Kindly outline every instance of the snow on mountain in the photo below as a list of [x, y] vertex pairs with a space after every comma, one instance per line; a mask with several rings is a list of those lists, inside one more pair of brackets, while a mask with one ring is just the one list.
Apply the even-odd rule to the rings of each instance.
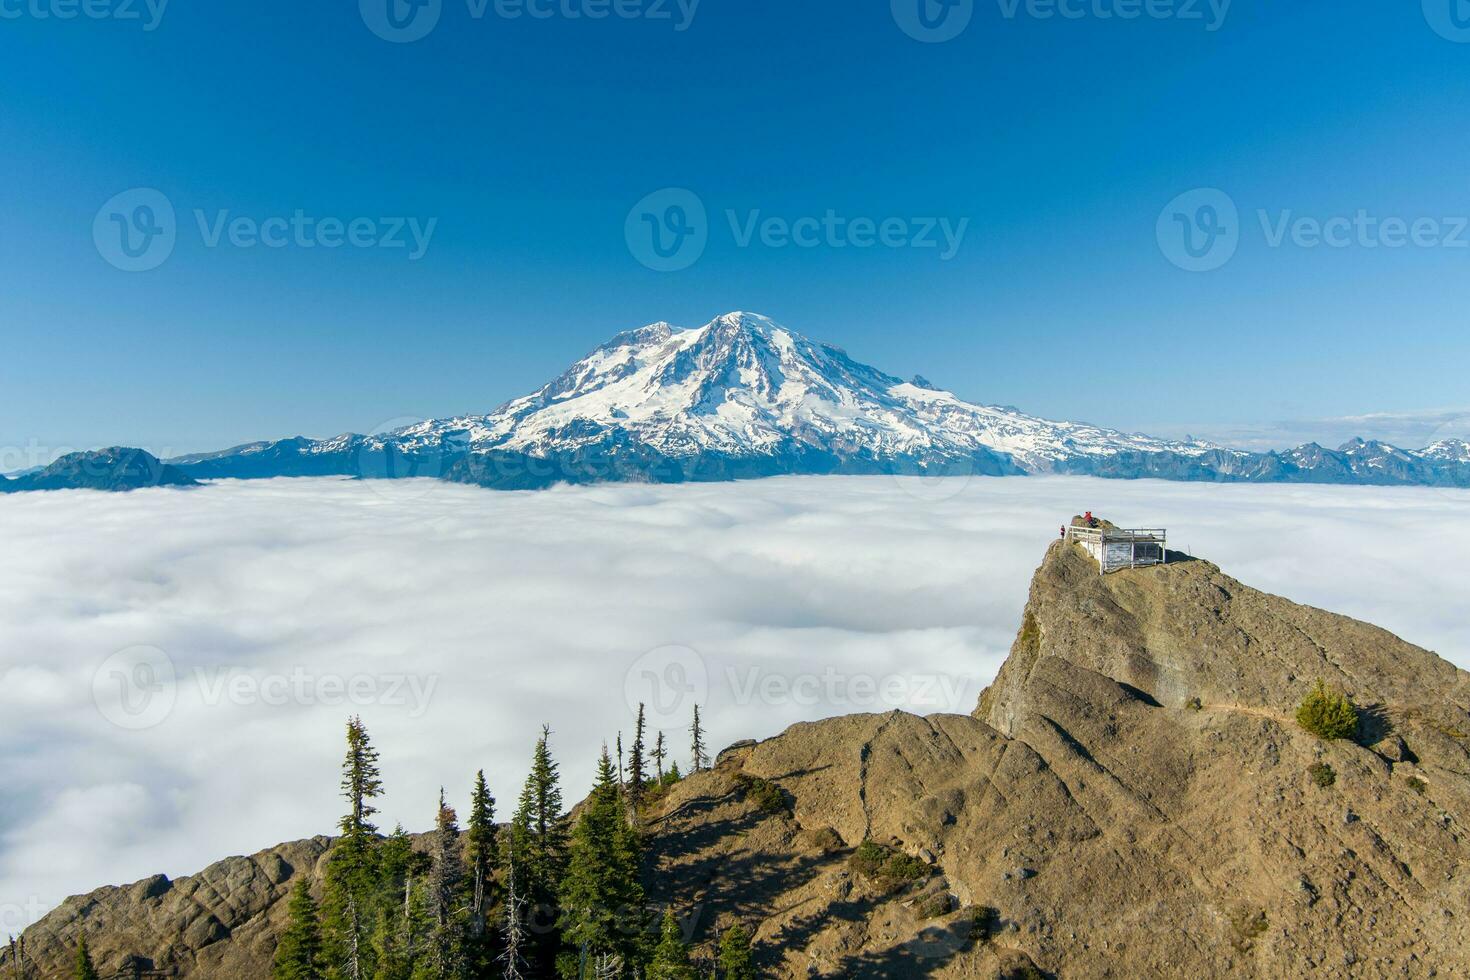
[[1414, 454], [1420, 458], [1439, 462], [1456, 463], [1470, 463], [1470, 442], [1455, 437], [1438, 441]]
[[1020, 470], [1038, 473], [1077, 456], [1108, 456], [1124, 451], [1195, 456], [1218, 448], [1202, 442], [1173, 442], [1075, 423], [1046, 421], [1008, 409], [970, 403], [948, 392], [902, 380], [855, 361], [839, 348], [815, 342], [760, 315], [736, 312], [691, 330], [658, 323], [620, 334], [587, 355], [548, 385], [487, 415], [428, 421], [378, 438], [411, 452], [455, 434], [467, 440], [472, 451], [505, 450], [541, 455], [625, 443], [643, 445], [675, 459], [710, 453], [728, 457], [777, 456], [796, 447], [872, 459], [956, 459], [983, 453], [1002, 453]]
[[195, 479], [344, 475], [368, 478], [435, 477], [506, 489], [536, 489], [561, 482], [726, 480], [783, 474], [894, 473], [1001, 475], [1052, 472], [1132, 479], [1333, 483], [1470, 487], [1470, 444], [1451, 438], [1415, 452], [1359, 438], [1332, 451], [1314, 443], [1279, 452], [1251, 453], [1193, 440], [1176, 441], [1030, 416], [1011, 408], [971, 403], [917, 378], [907, 383], [754, 313], [729, 313], [693, 330], [656, 323], [620, 334], [579, 360], [552, 382], [487, 414], [430, 420], [381, 434], [260, 442], [168, 461]]

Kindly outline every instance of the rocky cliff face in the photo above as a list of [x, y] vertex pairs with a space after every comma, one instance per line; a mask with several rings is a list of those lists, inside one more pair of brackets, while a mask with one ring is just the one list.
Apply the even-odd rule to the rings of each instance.
[[[736, 917], [754, 927], [766, 974], [796, 977], [996, 977], [1034, 968], [1059, 977], [1407, 977], [1469, 975], [1470, 675], [1380, 629], [1251, 590], [1202, 560], [1102, 575], [1076, 545], [1056, 542], [1037, 572], [1013, 651], [973, 716], [856, 715], [794, 727], [775, 739], [728, 749], [714, 770], [688, 778], [662, 799], [651, 818], [649, 883], [654, 897], [688, 911], [696, 939], [708, 939], [720, 923]], [[142, 953], [192, 976], [264, 977], [291, 873], [311, 873], [324, 842], [313, 841], [222, 865], [168, 887], [145, 883], [72, 900], [27, 933], [28, 947], [45, 964], [60, 964], [83, 926], [96, 950]], [[1294, 707], [1318, 678], [1345, 690], [1365, 709], [1360, 743], [1318, 741], [1295, 725]], [[866, 840], [911, 857], [898, 876], [871, 873], [853, 853]], [[1319, 786], [1310, 770], [1330, 765], [1333, 784]]]

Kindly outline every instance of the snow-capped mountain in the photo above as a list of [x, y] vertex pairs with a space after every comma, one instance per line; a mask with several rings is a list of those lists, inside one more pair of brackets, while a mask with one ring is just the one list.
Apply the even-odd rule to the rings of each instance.
[[1007, 409], [972, 404], [917, 380], [908, 383], [855, 361], [839, 348], [815, 342], [760, 315], [730, 312], [699, 328], [682, 330], [661, 322], [620, 334], [536, 392], [511, 402], [489, 415], [430, 421], [388, 436], [405, 449], [437, 444], [449, 434], [462, 434], [473, 451], [504, 450], [531, 453], [579, 451], [629, 440], [673, 459], [712, 453], [727, 457], [777, 456], [797, 448], [871, 459], [959, 459], [995, 453], [1025, 472], [1048, 470], [1063, 459], [1123, 451], [1198, 454], [1214, 448], [1204, 443], [1171, 442], [1073, 423], [1050, 422]]
[[996, 475], [1053, 472], [1195, 480], [1470, 484], [1470, 445], [1449, 439], [1416, 453], [1358, 439], [1335, 451], [1311, 444], [1282, 453], [1250, 453], [1196, 441], [1173, 441], [1075, 423], [1045, 420], [1008, 408], [971, 403], [917, 378], [907, 382], [855, 361], [839, 348], [814, 341], [763, 316], [737, 311], [690, 330], [659, 322], [623, 333], [589, 353], [552, 382], [487, 414], [432, 420], [378, 434], [263, 442], [171, 461], [196, 478], [344, 474], [374, 477], [435, 476], [505, 488], [613, 479], [667, 482], [763, 476], [784, 473], [973, 473]]

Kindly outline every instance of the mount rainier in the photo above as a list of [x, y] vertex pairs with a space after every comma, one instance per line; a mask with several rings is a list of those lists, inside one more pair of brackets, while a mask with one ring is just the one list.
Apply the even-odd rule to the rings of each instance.
[[1009, 408], [973, 404], [917, 378], [907, 382], [855, 361], [839, 348], [815, 342], [759, 314], [729, 313], [693, 330], [657, 323], [616, 335], [534, 393], [512, 400], [489, 414], [430, 420], [378, 434], [262, 442], [167, 461], [192, 479], [325, 475], [375, 477], [430, 476], [505, 489], [610, 480], [669, 482], [747, 478], [780, 474], [873, 473], [1021, 475], [1043, 473], [1222, 481], [1282, 481], [1470, 486], [1470, 444], [1448, 439], [1416, 452], [1358, 439], [1334, 451], [1312, 444], [1281, 453], [1244, 452], [1197, 441], [1173, 441], [1075, 423], [1043, 420]]

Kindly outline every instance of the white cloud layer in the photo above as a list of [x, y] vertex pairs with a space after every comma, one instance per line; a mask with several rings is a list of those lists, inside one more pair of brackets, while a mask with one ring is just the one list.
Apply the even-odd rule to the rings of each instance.
[[0, 933], [14, 930], [65, 895], [161, 872], [186, 875], [221, 857], [331, 830], [341, 811], [336, 782], [344, 717], [360, 711], [380, 748], [387, 789], [383, 825], [429, 826], [440, 783], [462, 804], [475, 768], [484, 767], [505, 816], [516, 797], [539, 723], [550, 722], [571, 798], [585, 789], [600, 742], [632, 727], [629, 701], [648, 700], [683, 766], [692, 701], [704, 698], [711, 746], [776, 733], [792, 722], [863, 710], [969, 711], [1010, 647], [1035, 563], [1065, 517], [1088, 508], [1125, 523], [1170, 526], [1172, 539], [1252, 585], [1380, 624], [1463, 665], [1470, 665], [1468, 492], [1348, 487], [1220, 486], [1057, 478], [922, 481], [884, 478], [781, 478], [740, 484], [566, 488], [536, 493], [501, 493], [429, 481], [274, 480], [114, 495], [74, 492], [0, 496], [0, 781]]

